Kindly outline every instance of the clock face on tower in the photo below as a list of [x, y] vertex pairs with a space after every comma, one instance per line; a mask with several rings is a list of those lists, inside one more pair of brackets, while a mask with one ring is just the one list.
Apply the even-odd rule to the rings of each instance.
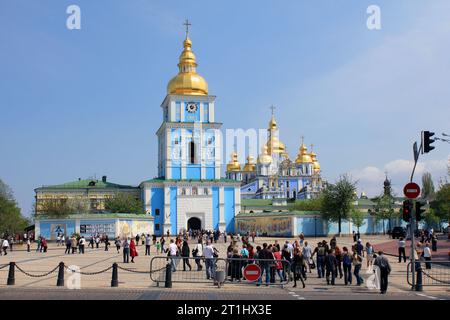
[[187, 104], [186, 110], [190, 113], [195, 113], [198, 109], [198, 107], [196, 103], [193, 103], [191, 102]]

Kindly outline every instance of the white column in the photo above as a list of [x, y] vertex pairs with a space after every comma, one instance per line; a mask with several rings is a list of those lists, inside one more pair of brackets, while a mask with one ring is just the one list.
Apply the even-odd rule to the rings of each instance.
[[221, 143], [222, 143], [221, 139], [222, 135], [215, 132], [215, 146], [214, 144], [215, 152], [215, 179], [220, 179], [221, 175], [221, 156], [222, 148]]
[[185, 110], [185, 106], [184, 102], [180, 102], [180, 118], [181, 122], [184, 122], [185, 118], [184, 116]]
[[79, 235], [80, 231], [80, 219], [76, 219], [75, 222], [75, 233], [78, 233]]
[[117, 237], [121, 236], [120, 237], [122, 236], [120, 233], [119, 219], [115, 219], [115, 236]]
[[171, 160], [171, 153], [172, 147], [171, 134], [171, 130], [170, 128], [166, 128], [165, 143], [165, 172], [165, 178], [167, 179], [171, 179], [171, 165], [172, 167]]
[[167, 231], [167, 230], [171, 231], [170, 212], [170, 187], [165, 186], [164, 189], [164, 224], [163, 229], [164, 235]]
[[152, 211], [151, 204], [151, 187], [144, 185], [144, 209], [147, 214], [151, 215], [151, 209]]
[[181, 148], [182, 155], [181, 164], [181, 179], [186, 179], [186, 162], [187, 158], [186, 141], [186, 129], [181, 129], [181, 135], [182, 139]]
[[169, 108], [170, 112], [168, 120], [174, 122], [176, 121], [176, 105], [175, 101], [171, 101], [170, 104]]
[[204, 120], [204, 104], [202, 101], [199, 105], [199, 109], [200, 115], [199, 119], [201, 119], [198, 121], [203, 122]]
[[220, 187], [219, 188], [219, 229], [222, 233], [225, 230], [226, 226], [226, 224], [224, 216], [224, 187], [222, 186]]
[[241, 210], [241, 198], [240, 189], [239, 187], [235, 187], [234, 190], [235, 209], [234, 215], [236, 216]]
[[214, 122], [215, 120], [214, 106], [214, 102], [209, 102], [209, 122]]

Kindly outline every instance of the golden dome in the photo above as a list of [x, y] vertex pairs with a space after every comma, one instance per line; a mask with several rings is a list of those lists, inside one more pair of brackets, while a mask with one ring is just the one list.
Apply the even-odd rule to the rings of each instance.
[[279, 154], [286, 154], [286, 148], [284, 143], [279, 140], [277, 136], [278, 132], [278, 127], [273, 113], [270, 121], [269, 124], [268, 132], [269, 130], [270, 137], [266, 143], [267, 147], [268, 154], [271, 155], [274, 153]]
[[317, 159], [316, 160], [317, 154], [312, 151], [310, 154], [312, 162], [313, 162], [313, 167], [314, 173], [318, 173], [321, 169], [320, 165]]
[[272, 158], [268, 153], [268, 149], [267, 145], [264, 145], [263, 149], [263, 153], [259, 156], [257, 161], [258, 161], [259, 164], [266, 164], [266, 165], [271, 163], [272, 162]]
[[229, 163], [227, 165], [227, 172], [237, 171], [241, 171], [241, 166], [239, 162], [238, 161], [238, 157], [236, 152], [233, 152], [231, 155], [231, 159]]
[[170, 94], [197, 95], [208, 95], [208, 85], [204, 78], [197, 74], [196, 69], [197, 66], [195, 54], [192, 51], [191, 46], [192, 42], [187, 35], [183, 43], [184, 49], [179, 58], [179, 73], [173, 78], [169, 81], [167, 88], [167, 93]]
[[310, 155], [307, 153], [307, 149], [303, 142], [299, 150], [299, 152], [295, 161], [296, 164], [311, 163], [313, 162]]
[[256, 167], [256, 165], [253, 161], [253, 157], [249, 155], [247, 158], [247, 161], [244, 167], [243, 171], [250, 172], [251, 172], [255, 171]]

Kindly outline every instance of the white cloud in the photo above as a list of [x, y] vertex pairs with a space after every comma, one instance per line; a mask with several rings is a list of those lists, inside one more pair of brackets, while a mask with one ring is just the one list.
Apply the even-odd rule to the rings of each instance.
[[[390, 180], [391, 180], [394, 191], [397, 195], [402, 195], [402, 188], [405, 183], [409, 181], [411, 172], [414, 164], [413, 161], [402, 159], [397, 159], [386, 163], [383, 167], [369, 166], [359, 169], [354, 169], [349, 172], [354, 179], [358, 181], [358, 191], [360, 192], [364, 191], [370, 197], [378, 195], [383, 191], [383, 183], [386, 171]], [[439, 182], [440, 178], [445, 177], [447, 173], [447, 166], [450, 160], [450, 154], [446, 158], [439, 160], [419, 161], [417, 164], [414, 177], [414, 181], [420, 184], [422, 174], [426, 172], [431, 173], [436, 186]]]

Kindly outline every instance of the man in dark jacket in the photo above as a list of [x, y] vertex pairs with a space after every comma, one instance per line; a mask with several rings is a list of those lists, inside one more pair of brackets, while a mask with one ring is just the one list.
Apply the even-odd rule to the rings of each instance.
[[186, 265], [189, 267], [189, 271], [193, 270], [189, 262], [190, 249], [187, 241], [185, 240], [184, 239], [181, 250], [181, 254], [183, 258], [183, 271], [186, 271]]
[[329, 286], [330, 282], [330, 274], [331, 276], [331, 285], [335, 285], [336, 272], [337, 268], [337, 260], [333, 250], [329, 249], [327, 254], [325, 258], [326, 276], [327, 283]]
[[[262, 278], [264, 273], [266, 274], [266, 286], [268, 286], [270, 281], [270, 265], [269, 261], [261, 261], [259, 262], [261, 269], [261, 275], [259, 279], [258, 280], [257, 286], [260, 286], [262, 282]], [[263, 249], [259, 252], [258, 259], [274, 259], [272, 254], [267, 248], [267, 243], [263, 243]]]
[[391, 267], [389, 262], [387, 258], [384, 256], [383, 251], [379, 251], [377, 257], [374, 262], [374, 266], [378, 266], [378, 267], [380, 271], [380, 293], [382, 294], [386, 294], [388, 285], [388, 277], [391, 271]]

